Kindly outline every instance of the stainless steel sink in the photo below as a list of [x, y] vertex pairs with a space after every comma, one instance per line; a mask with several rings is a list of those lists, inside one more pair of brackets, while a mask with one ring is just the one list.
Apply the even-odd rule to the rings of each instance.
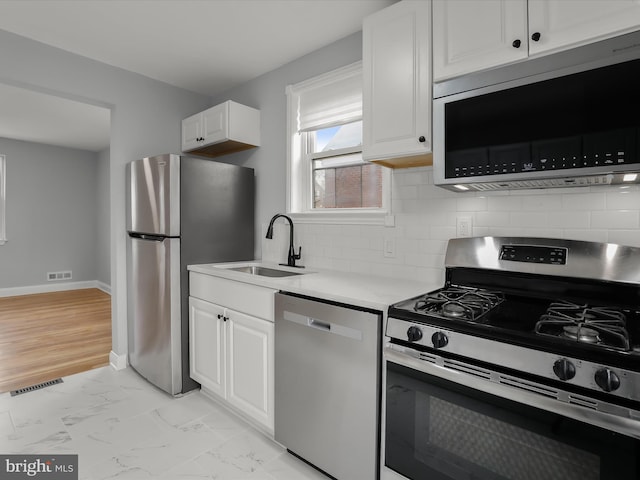
[[253, 275], [263, 276], [268, 277], [283, 277], [301, 275], [304, 273], [302, 272], [294, 272], [283, 270], [259, 266], [245, 266], [241, 267], [228, 268], [229, 270], [241, 272], [246, 273]]

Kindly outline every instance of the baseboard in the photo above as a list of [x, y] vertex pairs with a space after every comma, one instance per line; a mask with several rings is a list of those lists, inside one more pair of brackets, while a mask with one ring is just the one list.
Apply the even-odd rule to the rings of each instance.
[[25, 295], [41, 293], [47, 293], [59, 291], [64, 291], [80, 289], [97, 288], [110, 294], [111, 290], [110, 286], [96, 280], [91, 281], [71, 282], [18, 287], [0, 288], [0, 297], [5, 297]]
[[127, 354], [118, 355], [112, 350], [109, 355], [110, 366], [111, 365], [113, 369], [118, 370], [122, 370], [127, 368]]
[[110, 295], [111, 295], [111, 287], [103, 282], [99, 281], [95, 281], [96, 283], [96, 288], [97, 288], [106, 293]]

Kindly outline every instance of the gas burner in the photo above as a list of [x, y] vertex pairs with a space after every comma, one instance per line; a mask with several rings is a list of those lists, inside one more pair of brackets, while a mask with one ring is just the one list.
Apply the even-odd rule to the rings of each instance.
[[461, 304], [457, 302], [445, 302], [442, 307], [442, 313], [444, 316], [458, 318], [466, 316], [468, 308]]
[[597, 330], [590, 328], [578, 325], [572, 325], [568, 326], [564, 326], [563, 329], [562, 336], [579, 342], [596, 344], [601, 341]]
[[546, 312], [536, 324], [535, 329], [536, 333], [555, 336], [572, 340], [577, 342], [616, 348], [626, 351], [630, 350], [630, 343], [629, 334], [626, 327], [626, 316], [620, 309], [576, 304], [565, 301], [558, 301], [550, 304]]
[[413, 309], [415, 312], [426, 315], [433, 315], [445, 318], [472, 321], [477, 321], [490, 310], [496, 306], [504, 300], [503, 293], [473, 288], [455, 287], [447, 287], [440, 290], [427, 294], [415, 302]]

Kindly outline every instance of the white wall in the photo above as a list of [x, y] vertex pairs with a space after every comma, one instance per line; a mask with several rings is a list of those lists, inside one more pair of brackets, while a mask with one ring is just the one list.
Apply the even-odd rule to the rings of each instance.
[[98, 155], [92, 152], [9, 139], [0, 138], [0, 152], [7, 157], [7, 189], [6, 222], [8, 242], [0, 248], [0, 288], [28, 287], [54, 284], [47, 281], [46, 272], [72, 271], [72, 281], [77, 282], [96, 280], [96, 224]]
[[125, 199], [125, 164], [131, 160], [154, 154], [180, 152], [180, 123], [183, 118], [202, 110], [210, 105], [210, 99], [133, 73], [98, 62], [4, 31], [0, 31], [0, 82], [55, 95], [111, 109], [110, 184], [110, 229], [113, 351], [117, 356], [127, 353], [127, 327]]
[[[620, 187], [587, 187], [482, 193], [453, 193], [433, 185], [432, 167], [417, 168], [393, 170], [392, 207], [396, 222], [395, 227], [319, 225], [296, 225], [296, 245], [303, 245], [304, 265], [356, 272], [415, 279], [438, 283], [444, 280], [444, 255], [447, 241], [456, 236], [456, 217], [472, 217], [474, 235], [547, 237], [615, 243], [640, 247], [640, 186]], [[274, 241], [263, 240], [263, 259], [279, 262], [286, 258], [287, 232], [278, 224], [279, 231], [274, 234]], [[391, 239], [395, 244], [395, 258], [386, 258], [383, 251], [384, 241]]]
[[110, 286], [111, 279], [110, 276], [110, 255], [111, 251], [110, 246], [110, 173], [110, 150], [108, 148], [98, 153], [96, 175], [96, 193], [97, 197], [95, 217], [96, 221], [95, 225], [96, 231], [96, 276], [95, 280], [101, 282], [103, 288]]

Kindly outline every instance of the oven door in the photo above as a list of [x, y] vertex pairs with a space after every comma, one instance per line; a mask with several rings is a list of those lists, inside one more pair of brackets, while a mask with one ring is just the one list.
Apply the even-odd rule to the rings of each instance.
[[[455, 370], [399, 352], [412, 350], [388, 345], [385, 350], [384, 453], [382, 479], [446, 480], [637, 480], [640, 476], [640, 440], [579, 420], [580, 415], [568, 416], [537, 407], [535, 401], [522, 402], [514, 400], [519, 395], [517, 387], [498, 385], [479, 374], [480, 370], [472, 366], [466, 368], [461, 365]], [[515, 390], [515, 394], [499, 395], [500, 389]]]

